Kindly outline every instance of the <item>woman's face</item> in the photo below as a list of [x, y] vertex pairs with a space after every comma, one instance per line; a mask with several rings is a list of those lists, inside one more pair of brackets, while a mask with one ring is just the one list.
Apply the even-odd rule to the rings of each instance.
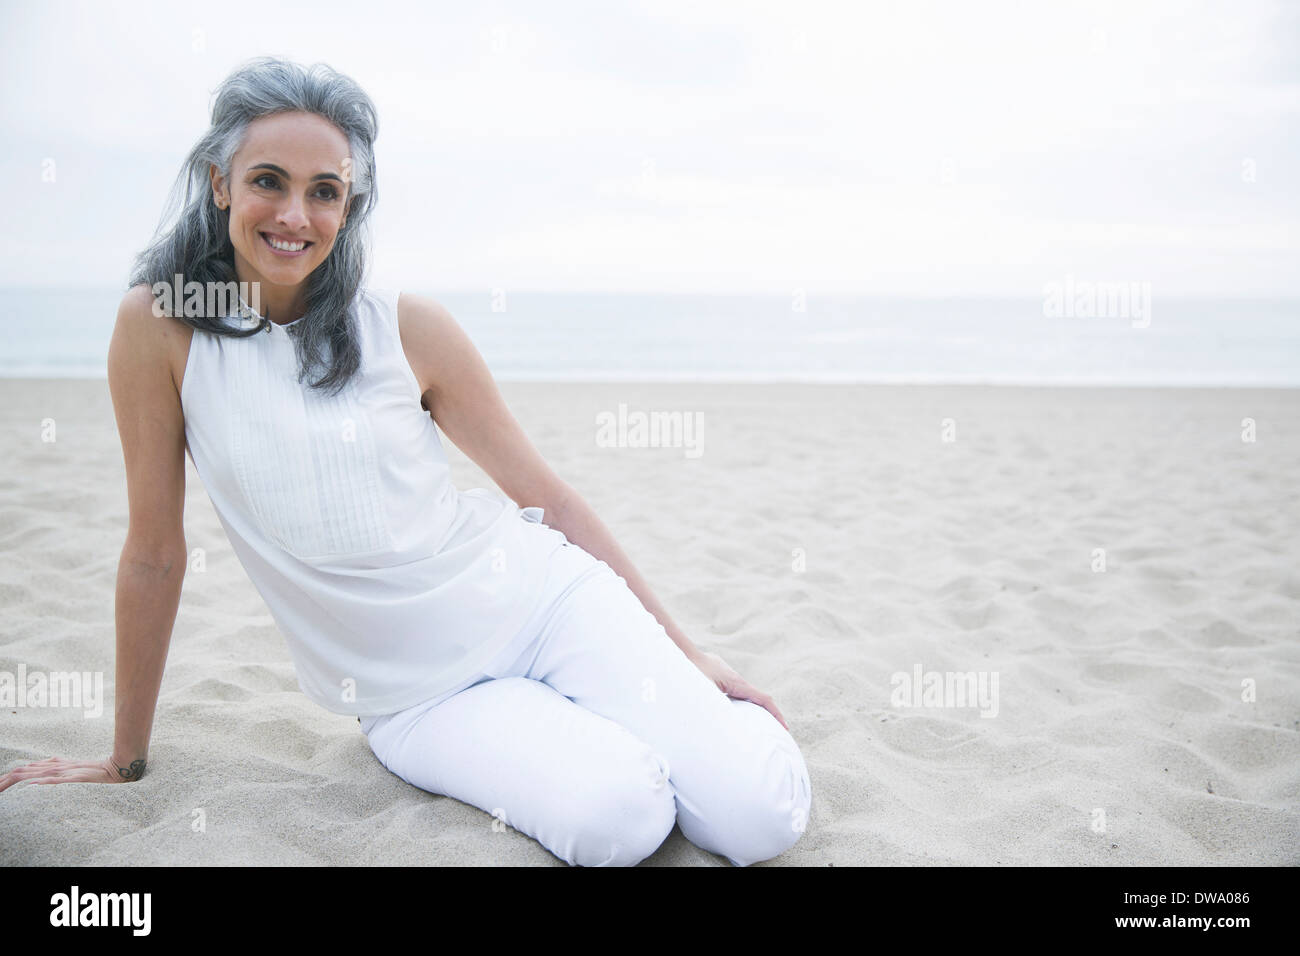
[[242, 146], [233, 157], [229, 181], [223, 180], [214, 166], [210, 167], [215, 203], [229, 209], [229, 233], [234, 249], [236, 271], [239, 281], [260, 281], [272, 286], [298, 286], [326, 259], [346, 218], [346, 204], [350, 197], [351, 163], [347, 138], [336, 126], [316, 114], [287, 112], [263, 116], [250, 123]]

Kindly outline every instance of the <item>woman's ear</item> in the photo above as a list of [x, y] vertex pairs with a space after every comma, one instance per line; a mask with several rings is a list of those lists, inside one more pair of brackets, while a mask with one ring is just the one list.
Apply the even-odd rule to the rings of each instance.
[[224, 208], [229, 204], [229, 200], [225, 193], [225, 183], [215, 164], [209, 164], [210, 168], [210, 181], [213, 191], [214, 203], [220, 208]]

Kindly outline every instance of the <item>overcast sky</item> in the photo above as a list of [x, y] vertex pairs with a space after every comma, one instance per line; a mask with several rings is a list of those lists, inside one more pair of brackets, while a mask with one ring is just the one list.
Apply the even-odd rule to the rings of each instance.
[[[0, 0], [0, 244], [0, 284], [118, 285], [154, 228], [181, 160], [207, 125], [212, 91], [241, 60], [267, 53], [327, 63], [357, 79], [376, 102], [380, 120], [372, 282], [436, 290], [791, 291], [1039, 296], [1047, 281], [1150, 281], [1154, 295], [1300, 295], [1300, 136], [1300, 3], [1245, 2], [757, 3], [752, 0], [506, 3], [76, 3]], [[41, 181], [52, 158], [55, 182]]]

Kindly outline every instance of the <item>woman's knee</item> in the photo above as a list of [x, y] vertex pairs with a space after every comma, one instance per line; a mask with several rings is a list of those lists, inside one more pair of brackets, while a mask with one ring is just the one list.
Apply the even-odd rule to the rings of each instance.
[[763, 743], [747, 749], [746, 757], [733, 753], [712, 787], [685, 796], [697, 813], [678, 815], [683, 833], [694, 843], [741, 866], [777, 857], [795, 845], [806, 829], [811, 807], [811, 782], [802, 754], [791, 736], [780, 726], [778, 734], [766, 722], [776, 722], [764, 709], [747, 701], [733, 701], [733, 706], [758, 727]]
[[794, 846], [806, 829], [811, 803], [811, 784], [802, 756], [796, 751], [775, 750], [769, 757], [767, 770], [760, 783], [747, 794], [738, 796], [733, 811], [732, 843], [723, 847], [722, 853], [736, 865], [743, 866], [777, 857]]
[[578, 866], [632, 866], [650, 856], [661, 846], [676, 822], [676, 802], [667, 761], [643, 744], [631, 752], [623, 766], [607, 767], [599, 782], [591, 782], [575, 794], [571, 809], [572, 850], [566, 858]]

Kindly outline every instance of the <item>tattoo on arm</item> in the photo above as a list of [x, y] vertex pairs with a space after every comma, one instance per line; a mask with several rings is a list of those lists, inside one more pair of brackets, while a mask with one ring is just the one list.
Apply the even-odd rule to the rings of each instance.
[[119, 767], [116, 769], [123, 781], [134, 781], [138, 780], [143, 776], [146, 764], [145, 759], [137, 759], [132, 762], [128, 768]]

